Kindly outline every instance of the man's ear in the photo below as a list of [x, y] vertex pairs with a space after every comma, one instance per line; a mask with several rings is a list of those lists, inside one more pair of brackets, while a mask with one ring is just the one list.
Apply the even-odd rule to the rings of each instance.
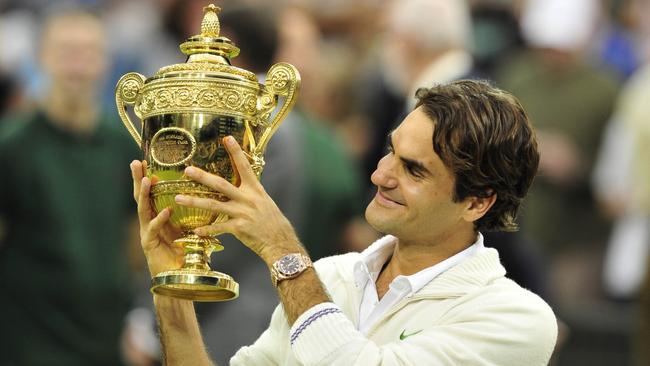
[[491, 191], [489, 196], [484, 197], [470, 196], [465, 199], [466, 205], [464, 213], [462, 217], [465, 221], [470, 222], [474, 222], [478, 220], [485, 215], [494, 204], [496, 202], [497, 196], [496, 192]]

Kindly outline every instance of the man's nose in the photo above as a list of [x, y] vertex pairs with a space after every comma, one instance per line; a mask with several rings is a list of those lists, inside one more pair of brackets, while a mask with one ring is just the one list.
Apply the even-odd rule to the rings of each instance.
[[376, 169], [371, 176], [371, 182], [375, 185], [379, 187], [380, 186], [387, 189], [391, 189], [397, 187], [397, 180], [394, 173], [394, 163], [395, 159], [393, 158], [391, 154], [387, 154], [379, 161]]

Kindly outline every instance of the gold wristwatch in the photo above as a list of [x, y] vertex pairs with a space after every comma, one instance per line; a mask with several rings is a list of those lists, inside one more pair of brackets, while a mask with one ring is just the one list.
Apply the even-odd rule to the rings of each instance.
[[288, 279], [294, 278], [298, 276], [307, 269], [313, 266], [311, 259], [307, 256], [301, 253], [289, 253], [278, 260], [271, 266], [271, 272], [272, 282], [275, 287], [277, 287], [279, 282]]

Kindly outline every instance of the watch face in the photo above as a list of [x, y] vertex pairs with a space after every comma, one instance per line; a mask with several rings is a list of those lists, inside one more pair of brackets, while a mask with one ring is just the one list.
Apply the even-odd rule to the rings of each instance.
[[290, 276], [296, 274], [301, 269], [302, 263], [298, 257], [292, 253], [281, 258], [278, 263], [278, 269], [283, 275]]

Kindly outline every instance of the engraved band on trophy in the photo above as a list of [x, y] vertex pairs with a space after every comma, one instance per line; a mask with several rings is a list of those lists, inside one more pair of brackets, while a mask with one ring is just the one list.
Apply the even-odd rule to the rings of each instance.
[[[224, 301], [238, 298], [238, 283], [228, 275], [210, 269], [210, 253], [224, 249], [216, 237], [200, 237], [192, 233], [192, 229], [228, 219], [226, 215], [206, 210], [181, 206], [175, 203], [174, 197], [179, 194], [226, 200], [222, 194], [184, 177], [184, 169], [188, 166], [195, 166], [222, 177], [237, 185], [238, 178], [231, 165], [228, 154], [222, 144], [223, 137], [231, 135], [238, 141], [248, 156], [254, 171], [260, 177], [264, 163], [263, 154], [269, 140], [296, 101], [301, 79], [296, 68], [288, 63], [277, 63], [269, 69], [264, 85], [259, 83], [254, 73], [232, 66], [229, 60], [239, 54], [239, 48], [230, 40], [219, 35], [218, 7], [211, 5], [205, 7], [200, 34], [189, 38], [179, 48], [189, 57], [185, 63], [162, 67], [155, 75], [149, 78], [134, 72], [126, 73], [117, 83], [115, 94], [118, 113], [127, 130], [144, 152], [144, 160], [148, 161], [147, 176], [158, 178], [150, 190], [154, 209], [158, 212], [168, 207], [172, 208], [171, 222], [182, 230], [182, 236], [173, 243], [182, 247], [185, 254], [184, 265], [178, 269], [171, 268], [154, 276], [152, 280], [152, 291], [158, 294], [199, 301]], [[127, 113], [126, 106], [132, 106], [135, 114], [142, 122], [141, 133], [137, 130]]]

